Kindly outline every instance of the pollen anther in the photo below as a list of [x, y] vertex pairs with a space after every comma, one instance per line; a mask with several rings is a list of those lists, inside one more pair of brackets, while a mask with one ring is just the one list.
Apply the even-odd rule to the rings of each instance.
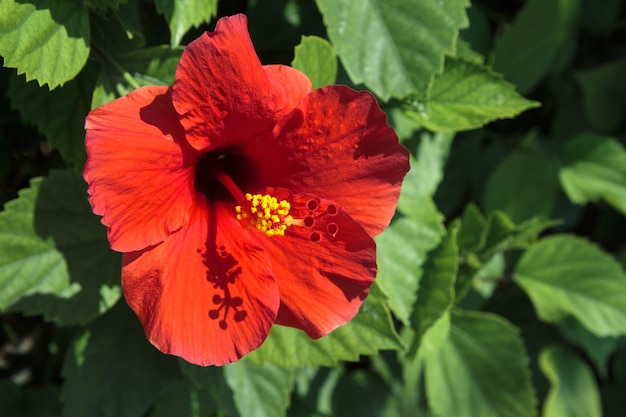
[[243, 206], [239, 205], [235, 207], [236, 216], [237, 220], [243, 221], [247, 221], [249, 227], [270, 236], [283, 236], [287, 227], [291, 225], [293, 220], [289, 214], [291, 206], [289, 202], [285, 200], [278, 201], [275, 197], [267, 194], [253, 194], [247, 193], [244, 196], [247, 203]]

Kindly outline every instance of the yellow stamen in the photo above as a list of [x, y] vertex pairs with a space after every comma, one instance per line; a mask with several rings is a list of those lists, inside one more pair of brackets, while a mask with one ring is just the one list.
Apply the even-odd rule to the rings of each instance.
[[291, 207], [289, 202], [285, 200], [278, 201], [275, 197], [267, 194], [266, 195], [245, 193], [244, 198], [249, 203], [244, 206], [235, 206], [236, 219], [242, 221], [247, 221], [248, 227], [253, 228], [260, 232], [264, 233], [268, 236], [283, 236], [288, 226], [292, 225], [293, 218], [288, 214]]

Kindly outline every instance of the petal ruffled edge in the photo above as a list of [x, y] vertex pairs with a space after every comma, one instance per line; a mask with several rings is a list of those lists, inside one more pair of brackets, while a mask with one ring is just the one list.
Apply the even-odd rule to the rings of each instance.
[[[207, 32], [189, 44], [183, 53], [176, 72], [176, 78], [173, 88], [173, 101], [189, 141], [193, 147], [199, 150], [207, 150], [248, 140], [263, 132], [270, 131], [279, 118], [294, 107], [300, 100], [298, 96], [310, 89], [310, 81], [302, 74], [297, 76], [298, 70], [262, 66], [255, 51], [247, 29], [247, 17], [242, 14], [223, 18], [218, 21], [214, 32]], [[283, 85], [287, 80], [292, 86]]]
[[337, 202], [372, 236], [376, 236], [387, 227], [395, 211], [403, 179], [409, 169], [409, 152], [398, 140], [397, 135], [387, 122], [386, 114], [381, 110], [372, 94], [365, 91], [356, 91], [344, 86], [334, 85], [314, 90], [305, 96], [296, 109], [279, 121], [271, 137], [265, 136], [244, 148], [253, 164], [259, 186], [283, 187], [298, 192], [312, 193]]
[[171, 103], [171, 90], [167, 87], [143, 87], [90, 112], [85, 122], [87, 159], [83, 174], [88, 186], [89, 200], [95, 213], [102, 216], [102, 223], [108, 227], [108, 236], [112, 249], [123, 252], [139, 250], [163, 241], [169, 234], [181, 228], [188, 221], [188, 212], [194, 197], [194, 166], [200, 155], [185, 142], [184, 133]]
[[351, 320], [357, 313], [376, 276], [376, 245], [370, 235], [335, 202], [319, 198], [313, 195], [302, 194], [289, 197], [293, 209], [290, 214], [299, 219], [308, 218], [305, 226], [290, 226], [284, 236], [263, 239], [264, 247], [272, 263], [272, 270], [280, 292], [281, 304], [276, 323], [304, 330], [311, 338], [319, 338]]

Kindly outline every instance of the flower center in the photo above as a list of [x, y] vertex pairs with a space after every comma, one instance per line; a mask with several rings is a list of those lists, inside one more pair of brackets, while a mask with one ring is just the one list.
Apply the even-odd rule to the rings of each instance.
[[291, 206], [289, 202], [285, 200], [278, 201], [276, 198], [268, 194], [253, 194], [247, 193], [244, 195], [246, 202], [242, 205], [237, 205], [235, 208], [237, 220], [247, 223], [248, 227], [253, 228], [263, 233], [268, 236], [284, 236], [287, 227], [293, 225], [293, 220], [289, 213]]

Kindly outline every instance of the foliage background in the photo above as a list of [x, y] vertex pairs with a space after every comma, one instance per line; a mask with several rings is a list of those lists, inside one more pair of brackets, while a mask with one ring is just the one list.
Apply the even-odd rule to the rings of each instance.
[[[354, 416], [524, 416], [565, 417], [622, 416], [626, 403], [626, 146], [626, 14], [624, 0], [391, 0], [83, 0], [0, 0], [0, 89], [6, 93], [0, 100], [0, 319], [0, 416], [15, 416]], [[90, 210], [80, 172], [85, 159], [83, 121], [88, 111], [142, 85], [170, 84], [183, 46], [223, 16], [239, 12], [248, 14], [251, 36], [263, 63], [292, 63], [320, 86], [336, 82], [373, 91], [413, 158], [393, 224], [378, 239], [379, 277], [359, 315], [351, 323], [316, 342], [296, 330], [275, 326], [265, 344], [240, 362], [220, 368], [200, 368], [157, 352], [145, 339], [139, 323], [122, 300], [119, 284], [120, 255], [109, 251], [104, 228]]]

